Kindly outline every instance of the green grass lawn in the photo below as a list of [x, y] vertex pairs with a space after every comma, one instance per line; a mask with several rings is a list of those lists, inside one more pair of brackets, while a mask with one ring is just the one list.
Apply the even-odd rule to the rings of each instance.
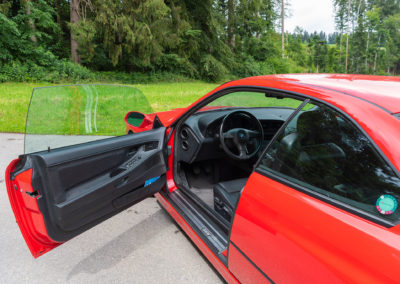
[[[0, 132], [25, 132], [29, 134], [74, 135], [103, 135], [107, 136], [120, 135], [125, 133], [124, 117], [128, 111], [137, 111], [147, 114], [187, 106], [219, 85], [196, 81], [192, 82], [149, 84], [125, 85], [90, 84], [86, 85], [55, 85], [45, 88], [49, 84], [41, 83], [6, 83], [0, 84]], [[210, 106], [232, 106], [249, 107], [288, 106], [296, 109], [302, 102], [291, 98], [280, 99], [273, 97], [266, 98], [264, 93], [246, 92], [236, 92], [213, 101]], [[36, 88], [32, 100], [30, 101], [33, 88]], [[30, 108], [28, 118], [26, 117], [29, 104]]]
[[[35, 99], [32, 106], [38, 116], [34, 119], [29, 119], [28, 131], [32, 133], [55, 133], [69, 129], [71, 134], [80, 133], [88, 126], [87, 113], [94, 110], [96, 103], [96, 91], [99, 96], [97, 108], [97, 121], [98, 125], [94, 125], [94, 121], [89, 119], [92, 128], [102, 125], [109, 125], [106, 129], [113, 126], [113, 122], [118, 119], [113, 116], [123, 117], [128, 110], [136, 110], [146, 112], [160, 111], [187, 106], [219, 85], [197, 81], [195, 82], [148, 84], [131, 85], [141, 91], [144, 96], [132, 88], [124, 87], [114, 88], [100, 87], [90, 91], [81, 87], [75, 88], [37, 89], [35, 96], [41, 99]], [[1, 83], [0, 88], [0, 132], [24, 132], [27, 111], [33, 88], [52, 85], [47, 83]], [[62, 103], [58, 98], [57, 94], [61, 97], [65, 98]], [[117, 97], [121, 103], [114, 104]], [[58, 129], [51, 128], [55, 126], [58, 121]], [[96, 134], [107, 134], [102, 131]], [[92, 108], [88, 112], [88, 104]], [[121, 118], [118, 124], [122, 122]]]

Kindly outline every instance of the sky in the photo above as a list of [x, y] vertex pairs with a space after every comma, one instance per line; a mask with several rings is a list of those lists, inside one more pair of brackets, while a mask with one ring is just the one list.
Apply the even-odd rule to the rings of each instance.
[[334, 19], [333, 14], [333, 0], [289, 0], [290, 6], [290, 11], [291, 17], [286, 20], [286, 24], [285, 30], [291, 32], [298, 26], [309, 32], [319, 31], [323, 31], [327, 33], [331, 33], [335, 31]]

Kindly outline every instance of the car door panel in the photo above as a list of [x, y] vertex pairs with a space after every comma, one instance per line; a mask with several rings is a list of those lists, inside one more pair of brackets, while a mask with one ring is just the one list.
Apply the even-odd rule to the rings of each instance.
[[234, 244], [230, 243], [228, 259], [231, 259], [229, 269], [234, 272], [235, 277], [242, 283], [269, 283], [267, 282], [274, 283], [270, 279], [243, 254], [240, 250], [236, 248]]
[[[397, 270], [400, 264], [400, 236], [394, 233], [395, 228], [386, 228], [311, 197], [295, 189], [255, 172], [251, 176], [243, 191], [238, 206], [232, 228], [231, 241], [236, 246], [263, 272], [275, 282], [294, 283], [317, 283], [323, 278], [325, 282], [334, 283], [350, 282], [373, 283], [383, 282], [390, 283], [398, 280]], [[229, 257], [229, 268], [241, 267], [240, 258]], [[240, 271], [233, 271], [234, 275], [240, 275]]]
[[18, 165], [14, 165], [15, 169], [9, 168], [8, 190], [11, 202], [17, 205], [15, 211], [20, 211], [14, 215], [22, 215], [31, 220], [23, 222], [26, 226], [24, 230], [33, 232], [41, 217], [45, 226], [45, 230], [41, 229], [37, 233], [49, 238], [41, 241], [53, 245], [64, 242], [160, 190], [166, 182], [165, 174], [167, 170], [165, 146], [165, 128], [158, 129], [141, 133], [112, 138], [46, 151], [21, 156]]

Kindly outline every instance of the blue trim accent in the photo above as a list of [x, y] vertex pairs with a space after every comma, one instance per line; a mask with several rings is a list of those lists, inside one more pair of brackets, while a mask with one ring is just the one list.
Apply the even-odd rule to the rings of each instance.
[[144, 187], [146, 187], [157, 181], [159, 178], [160, 180], [160, 176], [156, 177], [149, 179], [145, 181]]

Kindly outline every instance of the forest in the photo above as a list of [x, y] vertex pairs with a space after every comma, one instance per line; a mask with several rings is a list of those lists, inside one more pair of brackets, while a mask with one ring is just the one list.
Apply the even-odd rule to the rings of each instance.
[[61, 0], [0, 0], [0, 82], [44, 81], [48, 82], [81, 81], [106, 81], [139, 82], [144, 81], [198, 79], [213, 82], [234, 78], [265, 74], [308, 72], [376, 74], [381, 75], [398, 75], [400, 71], [400, 0], [333, 0], [336, 32], [328, 35], [323, 31], [306, 31], [299, 27], [292, 32], [285, 31], [285, 19], [290, 16], [290, 0]]

